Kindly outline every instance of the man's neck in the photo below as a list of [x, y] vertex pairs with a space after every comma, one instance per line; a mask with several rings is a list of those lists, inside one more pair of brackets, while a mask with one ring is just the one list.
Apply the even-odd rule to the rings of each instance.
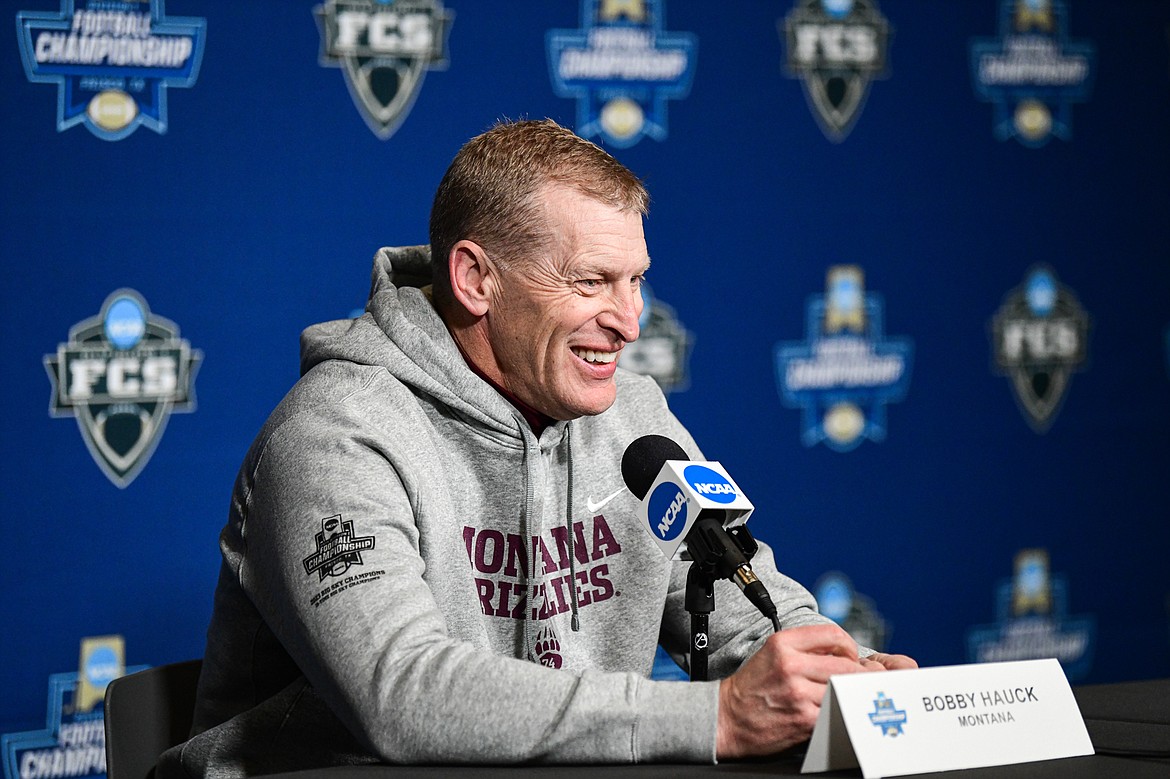
[[491, 386], [517, 409], [528, 423], [538, 438], [545, 429], [556, 421], [523, 401], [487, 374], [468, 353], [461, 341], [458, 333], [448, 325], [449, 329], [462, 357], [471, 370]]

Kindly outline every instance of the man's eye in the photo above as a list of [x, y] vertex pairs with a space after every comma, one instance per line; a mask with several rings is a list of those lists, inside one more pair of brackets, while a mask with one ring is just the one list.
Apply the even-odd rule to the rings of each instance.
[[579, 285], [588, 290], [595, 290], [600, 288], [605, 283], [600, 279], [583, 279], [578, 281]]

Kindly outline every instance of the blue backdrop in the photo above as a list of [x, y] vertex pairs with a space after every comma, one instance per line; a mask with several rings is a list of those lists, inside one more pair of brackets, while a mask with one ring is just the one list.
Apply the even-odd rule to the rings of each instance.
[[[630, 97], [646, 117], [646, 136], [595, 137], [647, 182], [654, 201], [646, 225], [655, 298], [670, 306], [691, 338], [684, 382], [670, 393], [671, 404], [711, 458], [721, 461], [757, 506], [752, 529], [775, 547], [781, 569], [811, 585], [828, 571], [841, 571], [886, 622], [891, 646], [929, 665], [969, 662], [973, 635], [998, 623], [1001, 585], [1047, 587], [1056, 595], [1047, 616], [1087, 625], [1081, 682], [1170, 675], [1170, 453], [1170, 256], [1170, 6], [1161, 0], [1029, 2], [1056, 20], [1040, 37], [1092, 55], [1082, 94], [1018, 90], [996, 101], [983, 95], [972, 67], [973, 45], [1001, 38], [1001, 0], [880, 1], [890, 28], [882, 71], [841, 138], [817, 120], [783, 33], [797, 0], [647, 3], [659, 33], [682, 33], [686, 69], [669, 97]], [[159, 664], [200, 655], [219, 561], [216, 543], [237, 466], [263, 420], [298, 376], [298, 332], [310, 323], [347, 316], [365, 303], [371, 256], [379, 246], [424, 243], [432, 191], [460, 145], [502, 117], [551, 117], [573, 128], [619, 90], [598, 81], [578, 99], [556, 91], [549, 64], [549, 30], [585, 30], [587, 0], [493, 3], [451, 0], [445, 67], [428, 70], [414, 101], [383, 140], [362, 117], [339, 68], [325, 63], [314, 2], [178, 0], [121, 3], [3, 0], [4, 17], [17, 24], [0, 38], [0, 87], [5, 118], [0, 156], [4, 439], [3, 533], [0, 733], [40, 727], [49, 674], [77, 669], [81, 637], [121, 633], [129, 664]], [[131, 289], [202, 356], [193, 380], [194, 409], [171, 415], [152, 455], [124, 487], [106, 477], [73, 418], [50, 414], [54, 388], [44, 361], [118, 289]], [[884, 438], [806, 444], [804, 411], [785, 403], [777, 377], [776, 347], [808, 342], [808, 308], [826, 293], [826, 273], [840, 264], [862, 268], [864, 300], [879, 306], [884, 336], [911, 346], [903, 395], [884, 404]], [[87, 124], [84, 97], [112, 87], [21, 52], [30, 12], [74, 23], [82, 9], [144, 12], [192, 22], [194, 47], [164, 88], [130, 75], [125, 85], [144, 124], [110, 131], [129, 104], [113, 95], [92, 109], [107, 125]], [[1033, 267], [1046, 266], [1087, 313], [1086, 355], [1040, 433], [995, 362], [992, 318]], [[995, 123], [1026, 99], [1048, 107], [1057, 135], [999, 138]], [[1016, 554], [1044, 549], [1050, 570], [1016, 575]], [[860, 403], [866, 421], [880, 417], [881, 407]]]

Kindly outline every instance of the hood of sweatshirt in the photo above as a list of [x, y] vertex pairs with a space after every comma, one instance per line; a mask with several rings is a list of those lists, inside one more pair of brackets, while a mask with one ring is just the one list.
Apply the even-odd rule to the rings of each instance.
[[[520, 514], [525, 536], [539, 536], [543, 529], [539, 512], [534, 510], [534, 486], [541, 449], [564, 445], [569, 464], [565, 506], [572, 506], [573, 477], [568, 421], [559, 421], [547, 426], [538, 439], [520, 411], [494, 388], [470, 368], [431, 301], [428, 287], [433, 277], [429, 245], [402, 247], [383, 247], [375, 255], [371, 278], [371, 291], [364, 315], [355, 319], [326, 322], [308, 327], [301, 335], [301, 374], [306, 374], [317, 365], [333, 359], [383, 368], [412, 390], [431, 397], [485, 435], [524, 449], [524, 505]], [[571, 517], [566, 513], [565, 521], [569, 538], [571, 574], [576, 574]], [[571, 587], [572, 630], [579, 628], [577, 592]], [[527, 577], [530, 584], [541, 579], [534, 554]], [[532, 626], [526, 616], [524, 628], [527, 646], [533, 647]]]
[[[433, 277], [429, 246], [383, 247], [375, 255], [371, 276], [371, 290], [364, 315], [356, 319], [326, 322], [308, 327], [301, 335], [301, 375], [324, 361], [335, 359], [384, 368], [402, 383], [432, 397], [488, 434], [514, 440], [524, 438], [528, 427], [519, 411], [489, 384], [471, 370], [429, 298], [429, 285]], [[541, 437], [549, 441], [560, 439], [567, 422], [550, 425], [551, 435]]]

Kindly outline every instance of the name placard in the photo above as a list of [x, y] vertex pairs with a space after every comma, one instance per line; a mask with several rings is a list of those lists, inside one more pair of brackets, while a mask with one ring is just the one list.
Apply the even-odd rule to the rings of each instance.
[[1019, 763], [1093, 754], [1093, 748], [1067, 679], [1056, 659], [1047, 659], [831, 676], [802, 768], [805, 773], [860, 767], [865, 779]]

